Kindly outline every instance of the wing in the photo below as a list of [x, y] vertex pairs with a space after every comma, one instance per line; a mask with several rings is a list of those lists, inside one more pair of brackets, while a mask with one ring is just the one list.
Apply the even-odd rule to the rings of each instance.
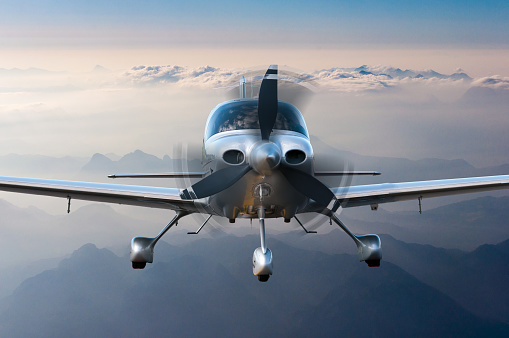
[[343, 207], [351, 207], [409, 200], [421, 198], [434, 197], [488, 191], [509, 188], [509, 175], [496, 176], [464, 178], [425, 181], [413, 182], [391, 183], [354, 186], [331, 189]]
[[200, 205], [199, 201], [182, 200], [180, 196], [180, 190], [175, 188], [167, 188], [143, 186], [124, 185], [71, 181], [26, 178], [14, 177], [4, 177], [0, 176], [0, 190], [21, 193], [50, 196], [92, 201], [112, 203], [177, 210], [183, 210], [193, 212], [197, 212]]

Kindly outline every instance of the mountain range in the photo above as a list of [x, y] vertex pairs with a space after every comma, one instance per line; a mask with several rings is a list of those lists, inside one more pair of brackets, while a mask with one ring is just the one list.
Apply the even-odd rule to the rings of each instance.
[[[189, 170], [201, 171], [200, 158], [201, 154], [198, 150], [192, 149], [183, 157], [172, 157], [165, 155], [161, 158], [139, 150], [120, 156], [112, 154], [94, 154], [91, 158], [79, 157], [56, 157], [36, 155], [26, 155], [12, 154], [0, 156], [0, 171], [2, 175], [20, 176], [25, 175], [51, 175], [54, 179], [58, 175], [79, 178], [80, 175], [104, 177], [108, 174], [124, 172], [157, 172], [178, 171], [182, 170], [183, 158], [187, 158]], [[402, 158], [359, 155], [355, 153], [337, 149], [324, 142], [318, 137], [312, 135], [311, 139], [315, 153], [315, 161], [317, 170], [347, 170], [351, 168], [358, 170], [373, 170], [382, 172], [382, 176], [376, 177], [360, 177], [350, 183], [354, 184], [358, 182], [363, 184], [387, 182], [392, 182], [476, 176], [506, 174], [509, 170], [509, 164], [482, 168], [476, 168], [463, 159], [448, 160], [432, 158], [416, 160]], [[330, 184], [339, 183], [331, 180]]]
[[[353, 255], [337, 254], [332, 255], [293, 247], [272, 239], [270, 245], [276, 256], [276, 271], [268, 283], [260, 283], [251, 275], [249, 249], [258, 243], [258, 236], [226, 237], [213, 240], [202, 240], [178, 247], [161, 242], [157, 251], [158, 261], [143, 271], [130, 269], [126, 252], [123, 258], [91, 244], [84, 245], [56, 267], [26, 280], [0, 304], [0, 335], [5, 336], [122, 336], [126, 337], [171, 335], [176, 336], [326, 336], [337, 335], [352, 337], [393, 336], [397, 337], [418, 336], [504, 336], [509, 334], [506, 309], [499, 313], [478, 308], [475, 315], [460, 303], [480, 303], [486, 291], [501, 296], [495, 305], [505, 302], [507, 273], [500, 276], [500, 269], [508, 270], [507, 241], [495, 246], [481, 247], [470, 253], [448, 252], [428, 246], [418, 246], [384, 238], [391, 247], [381, 267], [372, 269], [361, 263]], [[439, 287], [423, 281], [404, 270], [409, 263], [432, 279], [437, 276]], [[482, 305], [487, 309], [494, 299], [487, 297]], [[448, 293], [453, 293], [458, 300], [454, 300]], [[456, 274], [465, 270], [468, 274]]]
[[[144, 335], [211, 336], [223, 335], [318, 336], [342, 335], [359, 337], [376, 336], [506, 336], [509, 332], [509, 294], [506, 289], [509, 278], [509, 235], [507, 207], [509, 197], [473, 196], [469, 199], [436, 208], [425, 199], [423, 215], [415, 211], [389, 211], [381, 207], [377, 212], [364, 208], [344, 209], [339, 217], [357, 233], [379, 233], [382, 239], [384, 259], [380, 269], [370, 269], [354, 257], [355, 245], [340, 229], [324, 224], [327, 220], [303, 220], [319, 230], [319, 235], [305, 235], [294, 223], [268, 222], [268, 243], [275, 256], [275, 275], [265, 284], [259, 283], [250, 271], [251, 252], [259, 243], [256, 226], [248, 227], [242, 222], [229, 228], [216, 220], [195, 237], [186, 235], [188, 229], [195, 229], [200, 221], [190, 217], [164, 237], [172, 244], [160, 242], [156, 248], [155, 262], [142, 271], [132, 271], [126, 249], [132, 236], [156, 234], [171, 214], [167, 212], [96, 204], [78, 206], [68, 215], [50, 215], [34, 207], [21, 208], [4, 201], [0, 202], [1, 255], [10, 258], [2, 265], [4, 273], [0, 277], [0, 336], [7, 336], [137, 336]], [[3, 156], [2, 172], [51, 175], [55, 178], [94, 179], [115, 172], [149, 172], [170, 171], [182, 165], [182, 160], [166, 156], [160, 158], [138, 150], [124, 156], [95, 154], [91, 159], [69, 157], [53, 160], [49, 157], [12, 155]], [[313, 142], [317, 154], [328, 153], [329, 157], [315, 158], [319, 170], [348, 169], [351, 161], [357, 170], [381, 170], [383, 181], [430, 179], [507, 173], [507, 165], [479, 169], [462, 160], [427, 159], [415, 161], [406, 159], [364, 156], [334, 149], [314, 137]], [[354, 181], [350, 184], [375, 183], [378, 177]], [[189, 167], [199, 166], [199, 160], [193, 159]], [[55, 177], [65, 172], [68, 177]]]

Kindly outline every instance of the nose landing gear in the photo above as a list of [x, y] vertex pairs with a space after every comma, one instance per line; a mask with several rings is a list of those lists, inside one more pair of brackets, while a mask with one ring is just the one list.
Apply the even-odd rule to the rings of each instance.
[[265, 218], [265, 209], [261, 207], [258, 211], [258, 214], [260, 226], [260, 232], [261, 246], [254, 251], [253, 256], [253, 274], [258, 277], [259, 282], [265, 282], [269, 279], [273, 272], [272, 255], [271, 251], [267, 248], [265, 238], [265, 226], [264, 222]]

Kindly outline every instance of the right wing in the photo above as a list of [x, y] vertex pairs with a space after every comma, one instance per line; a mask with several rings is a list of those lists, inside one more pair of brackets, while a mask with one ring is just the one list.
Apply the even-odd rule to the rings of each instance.
[[444, 196], [504, 189], [509, 189], [509, 175], [494, 176], [448, 179], [411, 182], [377, 184], [353, 186], [348, 187], [332, 188], [332, 191], [343, 207], [352, 207], [375, 204], [402, 201], [421, 198]]
[[19, 193], [50, 196], [82, 200], [102, 202], [122, 204], [155, 208], [160, 208], [193, 212], [197, 212], [205, 205], [201, 205], [200, 201], [184, 200], [180, 197], [180, 189], [144, 186], [122, 185], [86, 182], [28, 178], [0, 176], [0, 190]]

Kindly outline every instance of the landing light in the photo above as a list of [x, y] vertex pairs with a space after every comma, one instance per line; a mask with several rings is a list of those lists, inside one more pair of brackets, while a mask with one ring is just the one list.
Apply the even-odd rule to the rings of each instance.
[[262, 199], [262, 198], [270, 196], [271, 192], [272, 192], [272, 188], [269, 184], [265, 183], [260, 183], [254, 187], [253, 194], [256, 197]]

